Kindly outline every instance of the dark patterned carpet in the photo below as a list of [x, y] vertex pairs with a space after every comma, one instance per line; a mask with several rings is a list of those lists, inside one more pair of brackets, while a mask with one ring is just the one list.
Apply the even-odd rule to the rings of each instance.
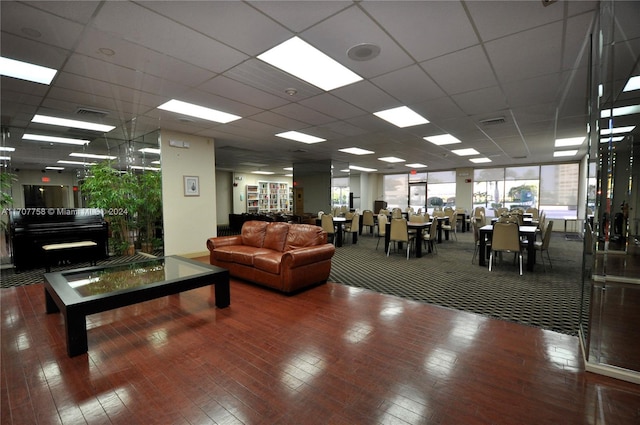
[[[0, 275], [0, 288], [7, 288], [25, 285], [43, 283], [44, 268], [38, 268], [26, 270], [16, 273], [12, 267], [2, 268]], [[131, 256], [115, 256], [108, 259], [98, 261], [97, 266], [120, 264], [149, 259], [150, 254], [138, 254]], [[62, 266], [53, 266], [50, 272], [55, 272], [65, 270], [92, 266], [90, 262], [80, 262]], [[153, 253], [152, 257], [162, 255], [162, 251], [158, 251]]]
[[458, 241], [447, 241], [438, 245], [438, 254], [426, 254], [421, 258], [412, 257], [406, 261], [405, 252], [393, 253], [388, 258], [383, 251], [384, 240], [375, 250], [377, 238], [368, 235], [359, 237], [357, 245], [347, 244], [337, 249], [332, 264], [331, 281], [410, 299], [546, 329], [566, 334], [577, 335], [580, 309], [582, 264], [582, 241], [567, 241], [563, 233], [552, 234], [549, 250], [553, 267], [547, 266], [544, 272], [539, 256], [533, 272], [524, 271], [523, 276], [518, 275], [518, 266], [507, 256], [489, 272], [488, 268], [471, 263], [474, 251], [473, 233], [458, 233]]

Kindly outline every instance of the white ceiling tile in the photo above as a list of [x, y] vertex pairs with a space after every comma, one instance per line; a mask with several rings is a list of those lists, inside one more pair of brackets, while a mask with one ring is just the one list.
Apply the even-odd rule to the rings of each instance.
[[452, 96], [451, 97], [462, 110], [468, 115], [476, 115], [488, 110], [501, 110], [507, 108], [504, 94], [499, 87], [495, 86], [493, 87], [485, 88]]
[[407, 105], [423, 102], [444, 96], [445, 94], [423, 70], [418, 65], [413, 65], [372, 79], [371, 82], [393, 96], [401, 102]]

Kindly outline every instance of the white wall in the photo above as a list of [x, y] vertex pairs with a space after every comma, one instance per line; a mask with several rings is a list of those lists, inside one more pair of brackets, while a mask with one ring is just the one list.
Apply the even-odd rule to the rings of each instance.
[[472, 214], [473, 206], [473, 180], [474, 172], [473, 168], [460, 168], [456, 170], [456, 208], [463, 208]]
[[233, 210], [233, 173], [226, 171], [216, 171], [216, 207], [217, 225], [229, 225], [229, 215]]
[[[208, 238], [216, 235], [217, 214], [216, 201], [216, 181], [214, 139], [187, 135], [163, 130], [160, 135], [162, 158], [162, 184], [165, 255], [181, 255], [187, 257], [207, 256], [206, 242]], [[200, 196], [184, 196], [184, 176], [195, 176], [199, 177]], [[186, 142], [190, 145], [188, 149], [169, 146], [170, 140], [177, 140]]]
[[[73, 186], [78, 184], [75, 173], [65, 172], [59, 173], [56, 171], [47, 171], [43, 173], [37, 170], [21, 170], [15, 173], [18, 179], [12, 184], [12, 196], [14, 200], [13, 208], [23, 208], [25, 204], [23, 185], [59, 186], [65, 186], [66, 192], [66, 204], [61, 206], [68, 208], [74, 208]], [[42, 177], [47, 177], [51, 180], [48, 182], [42, 182]]]

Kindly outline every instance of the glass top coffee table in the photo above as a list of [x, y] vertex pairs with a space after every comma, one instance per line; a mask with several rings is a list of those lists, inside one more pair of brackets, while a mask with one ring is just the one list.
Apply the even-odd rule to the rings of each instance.
[[88, 352], [86, 321], [86, 315], [102, 312], [209, 285], [214, 285], [215, 293], [215, 307], [224, 308], [230, 306], [229, 270], [177, 256], [168, 256], [160, 258], [141, 261], [112, 266], [92, 267], [44, 274], [46, 309], [47, 313], [61, 312], [64, 316], [68, 355], [71, 357]]

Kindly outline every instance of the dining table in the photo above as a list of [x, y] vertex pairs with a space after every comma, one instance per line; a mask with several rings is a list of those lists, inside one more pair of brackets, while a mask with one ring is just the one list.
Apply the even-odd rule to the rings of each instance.
[[[526, 271], [533, 271], [535, 263], [536, 253], [534, 244], [538, 230], [537, 226], [520, 225], [519, 228], [519, 233], [521, 237], [526, 237], [527, 241], [527, 260]], [[487, 266], [487, 246], [486, 241], [491, 240], [493, 232], [493, 224], [483, 226], [479, 230], [479, 260], [478, 262], [480, 266]]]
[[[414, 222], [408, 221], [407, 226], [408, 230], [415, 229], [418, 235], [421, 235], [423, 229], [429, 229], [432, 224], [432, 221], [426, 222]], [[385, 228], [385, 239], [384, 244], [385, 252], [387, 252], [390, 241], [390, 222], [387, 222]], [[422, 237], [420, 240], [416, 240], [415, 248], [416, 254], [416, 258], [422, 258]], [[428, 251], [430, 252], [431, 247]]]

